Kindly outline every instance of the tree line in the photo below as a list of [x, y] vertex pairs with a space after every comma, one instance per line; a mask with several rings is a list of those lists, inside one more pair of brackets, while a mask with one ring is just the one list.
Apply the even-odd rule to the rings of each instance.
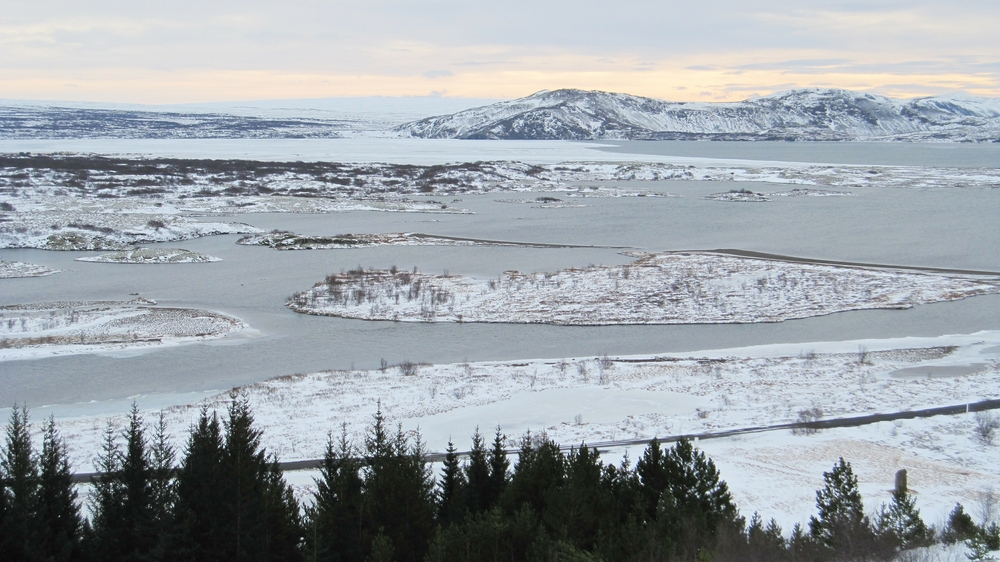
[[477, 431], [464, 461], [451, 442], [437, 477], [420, 438], [391, 427], [378, 410], [360, 443], [352, 443], [345, 428], [329, 440], [314, 491], [300, 505], [273, 455], [265, 451], [247, 399], [234, 395], [223, 417], [203, 408], [179, 455], [172, 445], [162, 417], [147, 425], [134, 405], [122, 430], [108, 424], [97, 458], [98, 477], [83, 499], [73, 482], [65, 444], [51, 418], [43, 424], [41, 450], [33, 450], [28, 411], [15, 408], [7, 425], [5, 447], [0, 458], [0, 557], [5, 561], [241, 561], [432, 562], [457, 561], [776, 561], [889, 560], [901, 551], [941, 541], [967, 541], [973, 556], [1000, 548], [1000, 528], [976, 524], [959, 504], [940, 533], [924, 524], [910, 494], [901, 489], [873, 515], [866, 512], [851, 465], [842, 459], [824, 477], [824, 487], [817, 492], [817, 515], [785, 534], [775, 521], [741, 515], [714, 462], [684, 439], [667, 448], [653, 440], [635, 463], [605, 464], [596, 450], [583, 444], [566, 452], [543, 435], [524, 434], [512, 463], [499, 427], [490, 443]]

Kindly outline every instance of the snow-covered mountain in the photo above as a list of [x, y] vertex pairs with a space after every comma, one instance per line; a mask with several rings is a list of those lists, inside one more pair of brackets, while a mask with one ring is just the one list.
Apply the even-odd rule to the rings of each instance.
[[573, 140], [630, 139], [806, 140], [1000, 141], [1000, 99], [947, 96], [900, 100], [870, 94], [838, 89], [800, 89], [742, 101], [725, 103], [673, 102], [616, 93], [565, 89], [539, 92], [527, 97], [409, 123], [396, 129], [403, 135], [427, 138], [495, 139], [569, 139]]

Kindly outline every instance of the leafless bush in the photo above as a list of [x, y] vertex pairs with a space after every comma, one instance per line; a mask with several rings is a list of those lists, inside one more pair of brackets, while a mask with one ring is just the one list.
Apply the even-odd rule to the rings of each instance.
[[581, 361], [581, 362], [577, 364], [577, 371], [580, 376], [584, 382], [587, 382], [589, 377], [588, 376], [589, 374], [585, 362]]
[[858, 351], [858, 364], [861, 365], [871, 364], [869, 358], [869, 354], [868, 349], [865, 345], [860, 345]]
[[989, 411], [981, 411], [975, 413], [975, 422], [974, 433], [977, 439], [987, 446], [993, 444], [997, 429], [1000, 429], [1000, 421], [995, 414]]
[[606, 353], [598, 359], [598, 365], [600, 369], [605, 370], [609, 370], [614, 367], [614, 363], [609, 357]]
[[[815, 422], [821, 419], [824, 414], [820, 406], [814, 406], [811, 408], [803, 409], [798, 412], [798, 423], [806, 423]], [[818, 429], [810, 426], [793, 428], [792, 433], [795, 435], [809, 435], [817, 433]]]
[[1000, 507], [1000, 495], [997, 494], [992, 487], [988, 487], [979, 494], [978, 502], [976, 508], [978, 517], [980, 521], [980, 526], [985, 528], [992, 523], [999, 505]]
[[383, 357], [380, 361], [380, 369], [379, 367], [380, 372], [385, 373], [389, 365], [388, 361], [384, 358]]
[[397, 367], [403, 376], [415, 376], [418, 371], [418, 364], [413, 362], [406, 360], [397, 365]]

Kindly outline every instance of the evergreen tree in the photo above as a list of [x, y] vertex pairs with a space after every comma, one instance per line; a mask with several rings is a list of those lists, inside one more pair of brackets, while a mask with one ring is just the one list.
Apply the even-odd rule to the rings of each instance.
[[928, 545], [932, 542], [933, 534], [927, 527], [921, 518], [919, 512], [915, 507], [915, 502], [911, 495], [903, 490], [894, 492], [890, 505], [881, 507], [876, 527], [876, 532], [879, 538], [893, 550], [903, 550]]
[[544, 514], [548, 505], [548, 498], [551, 491], [562, 485], [565, 475], [564, 457], [558, 445], [543, 435], [536, 447], [529, 432], [522, 437], [517, 463], [502, 502], [508, 513], [516, 512], [526, 505], [538, 515]]
[[176, 454], [168, 433], [164, 414], [160, 412], [150, 447], [150, 488], [152, 508], [152, 527], [156, 538], [151, 558], [155, 560], [166, 560], [180, 539], [178, 524], [174, 515], [177, 501], [177, 487], [175, 471]]
[[225, 559], [239, 562], [261, 560], [277, 561], [296, 560], [302, 556], [299, 547], [302, 536], [301, 525], [293, 494], [284, 481], [275, 461], [269, 461], [260, 445], [261, 433], [255, 426], [247, 398], [234, 395], [228, 409], [228, 418], [225, 423], [225, 439], [222, 452], [221, 473], [223, 477], [220, 534], [220, 546]]
[[477, 427], [472, 439], [472, 447], [469, 454], [469, 458], [464, 468], [466, 484], [465, 488], [466, 508], [469, 512], [474, 514], [486, 511], [491, 507], [491, 486], [489, 461], [483, 438]]
[[963, 506], [958, 502], [954, 509], [950, 512], [946, 526], [942, 534], [942, 540], [947, 544], [953, 544], [957, 542], [964, 541], [975, 535], [977, 531], [977, 527], [971, 516], [966, 513]]
[[571, 450], [565, 460], [565, 477], [560, 487], [549, 492], [548, 501], [548, 508], [543, 515], [543, 520], [552, 536], [576, 548], [587, 550], [594, 550], [601, 528], [602, 516], [611, 503], [607, 493], [602, 487], [602, 467], [597, 451], [582, 444], [579, 449]]
[[664, 548], [679, 548], [694, 557], [700, 548], [710, 547], [720, 526], [729, 526], [732, 533], [741, 528], [738, 512], [726, 483], [722, 481], [715, 465], [703, 452], [695, 450], [688, 440], [682, 438], [670, 449], [665, 452], [660, 449], [659, 443], [655, 440], [649, 445], [636, 465], [636, 471], [641, 484], [641, 491], [648, 521], [655, 520]]
[[182, 559], [198, 562], [211, 562], [225, 559], [222, 534], [224, 495], [224, 476], [222, 472], [223, 443], [221, 425], [216, 414], [208, 415], [207, 409], [203, 408], [197, 423], [190, 432], [176, 482], [177, 499], [175, 509], [175, 518], [181, 530], [179, 544], [175, 545], [176, 551]]
[[817, 501], [818, 517], [811, 517], [809, 522], [811, 535], [817, 542], [837, 556], [849, 559], [857, 558], [867, 553], [871, 549], [874, 537], [868, 517], [864, 513], [864, 507], [856, 478], [850, 465], [842, 457], [830, 472], [824, 472], [825, 487], [816, 493]]
[[497, 426], [489, 458], [489, 482], [487, 498], [490, 506], [495, 505], [504, 492], [509, 481], [509, 474], [510, 464], [505, 447], [505, 437], [501, 432], [501, 428]]
[[306, 555], [308, 559], [316, 561], [357, 562], [364, 560], [365, 547], [362, 536], [362, 482], [360, 474], [361, 464], [357, 459], [355, 448], [349, 443], [346, 424], [342, 428], [339, 442], [335, 445], [332, 436], [328, 440], [320, 479], [315, 480], [317, 489], [314, 495], [314, 503], [307, 511], [306, 535], [307, 539]]
[[466, 480], [459, 461], [456, 448], [450, 439], [449, 441], [441, 479], [439, 485], [437, 519], [440, 524], [446, 526], [461, 522], [465, 513], [465, 496]]
[[72, 482], [65, 444], [55, 428], [54, 419], [50, 417], [44, 428], [42, 452], [39, 460], [40, 484], [35, 516], [36, 546], [40, 559], [52, 562], [62, 562], [78, 559], [81, 553], [80, 544], [82, 526], [77, 499], [77, 493]]
[[92, 496], [93, 528], [93, 546], [95, 554], [102, 560], [139, 560], [151, 557], [158, 540], [158, 534], [154, 515], [155, 509], [151, 478], [150, 456], [142, 418], [137, 405], [133, 404], [128, 420], [128, 424], [121, 434], [125, 438], [124, 452], [120, 447], [113, 427], [109, 421], [102, 452], [98, 457], [97, 469], [102, 473], [95, 485]]
[[434, 526], [433, 482], [422, 445], [418, 437], [412, 446], [399, 426], [394, 436], [387, 430], [384, 416], [379, 409], [365, 439], [365, 459], [367, 467], [364, 473], [364, 504], [366, 541], [370, 548], [375, 537], [380, 533], [384, 533], [394, 547], [395, 559], [401, 562], [417, 562], [423, 560]]
[[34, 522], [39, 492], [39, 479], [37, 461], [32, 450], [28, 412], [26, 405], [19, 409], [15, 406], [12, 411], [9, 424], [7, 425], [5, 446], [0, 465], [0, 476], [4, 483], [4, 510], [3, 517], [0, 521], [0, 553], [10, 560], [30, 560], [36, 557], [36, 536]]

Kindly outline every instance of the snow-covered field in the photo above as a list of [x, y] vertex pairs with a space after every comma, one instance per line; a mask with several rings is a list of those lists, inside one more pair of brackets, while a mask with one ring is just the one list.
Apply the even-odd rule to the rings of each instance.
[[114, 301], [92, 302], [58, 302], [0, 306], [0, 361], [37, 358], [73, 354], [106, 352], [180, 344], [223, 337], [250, 327], [238, 319], [210, 311], [178, 308], [158, 308], [148, 299], [139, 298], [128, 302]]
[[387, 270], [354, 270], [332, 275], [312, 288], [291, 297], [287, 305], [297, 312], [373, 320], [414, 321], [542, 323], [573, 325], [735, 323], [774, 322], [860, 309], [910, 308], [914, 305], [1000, 292], [1000, 279], [994, 278], [933, 274], [902, 270], [810, 264], [702, 253], [631, 254], [638, 258], [630, 264], [538, 273], [505, 272], [499, 279], [481, 280], [463, 276], [449, 276]]
[[[1000, 378], [1000, 332], [980, 332], [971, 335], [767, 346], [638, 357], [594, 356], [568, 359], [427, 365], [406, 363], [368, 371], [331, 371], [280, 377], [237, 389], [249, 399], [264, 436], [264, 445], [285, 461], [321, 457], [327, 434], [345, 424], [351, 437], [359, 440], [379, 405], [388, 418], [409, 430], [419, 429], [431, 452], [442, 452], [450, 437], [464, 450], [476, 427], [489, 434], [500, 424], [512, 448], [524, 431], [542, 432], [563, 445], [589, 444], [786, 423], [800, 420], [804, 410], [823, 419], [900, 411], [996, 398]], [[841, 455], [853, 463], [870, 509], [889, 498], [894, 471], [906, 467], [920, 507], [929, 523], [941, 520], [958, 500], [973, 509], [980, 495], [1000, 477], [1000, 449], [975, 438], [973, 414], [889, 422], [802, 435], [783, 430], [698, 442], [719, 465], [744, 513], [758, 511], [788, 527], [812, 515], [814, 491], [822, 485], [822, 475]], [[108, 420], [121, 424], [122, 417], [91, 416], [56, 420], [70, 444], [74, 470], [88, 472]], [[163, 412], [178, 447], [203, 406], [223, 413], [230, 392]], [[634, 460], [643, 447], [604, 444], [605, 459], [614, 462], [627, 450]]]
[[129, 264], [154, 264], [177, 263], [204, 263], [222, 261], [216, 257], [183, 249], [159, 248], [138, 248], [133, 250], [115, 252], [89, 257], [76, 258], [76, 261], [104, 263]]
[[53, 274], [59, 272], [40, 265], [14, 261], [0, 260], [0, 279], [7, 278], [39, 277]]

